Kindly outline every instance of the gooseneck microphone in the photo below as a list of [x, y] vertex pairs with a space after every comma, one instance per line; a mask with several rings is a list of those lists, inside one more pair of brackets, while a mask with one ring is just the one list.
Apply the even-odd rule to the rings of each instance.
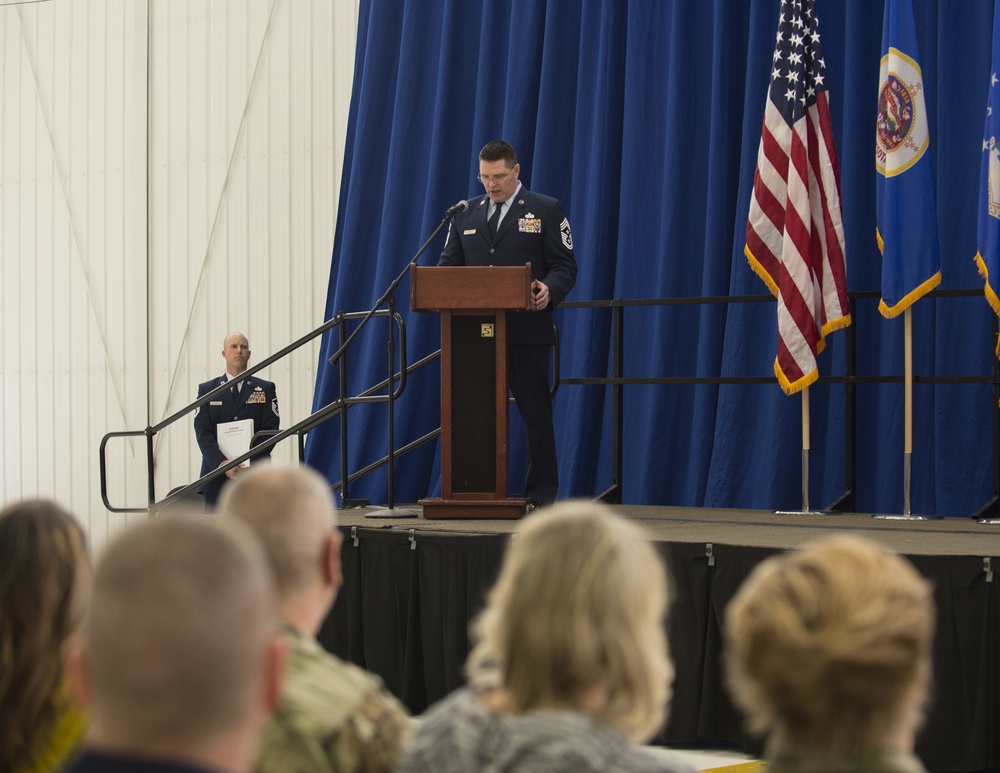
[[462, 200], [457, 203], [448, 209], [445, 214], [445, 218], [449, 218], [460, 212], [467, 210], [469, 206], [469, 202], [466, 200]]

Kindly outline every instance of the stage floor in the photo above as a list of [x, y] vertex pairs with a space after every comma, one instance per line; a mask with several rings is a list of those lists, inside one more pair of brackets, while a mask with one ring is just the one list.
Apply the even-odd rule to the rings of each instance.
[[[867, 514], [823, 514], [779, 513], [763, 510], [724, 509], [622, 505], [613, 508], [628, 518], [640, 521], [657, 542], [706, 543], [784, 549], [793, 548], [833, 532], [850, 532], [861, 535], [904, 555], [1000, 556], [1000, 524], [980, 524], [969, 518], [949, 518], [934, 520], [886, 520]], [[373, 507], [339, 511], [340, 526], [472, 534], [500, 534], [514, 532], [518, 520], [426, 520], [421, 516], [422, 509], [415, 505], [398, 505], [394, 510], [417, 512], [417, 517], [371, 517], [375, 514], [393, 512]]]

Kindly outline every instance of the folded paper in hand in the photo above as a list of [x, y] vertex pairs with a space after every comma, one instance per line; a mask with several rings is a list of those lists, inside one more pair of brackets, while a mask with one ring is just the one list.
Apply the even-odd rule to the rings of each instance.
[[[217, 424], [217, 437], [219, 448], [229, 461], [248, 452], [254, 430], [254, 423], [253, 418]], [[242, 463], [241, 467], [246, 467], [250, 464], [248, 460]]]

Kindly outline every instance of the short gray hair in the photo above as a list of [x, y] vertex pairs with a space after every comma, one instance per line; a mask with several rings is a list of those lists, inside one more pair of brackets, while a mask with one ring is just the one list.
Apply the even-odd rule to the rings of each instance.
[[265, 559], [254, 538], [237, 524], [222, 524], [203, 519], [162, 516], [128, 530], [110, 544], [95, 568], [92, 594], [84, 629], [84, 644], [90, 676], [95, 714], [113, 735], [141, 742], [200, 743], [211, 741], [239, 724], [248, 714], [261, 687], [273, 626], [273, 587]]
[[308, 588], [320, 571], [325, 539], [335, 525], [333, 501], [326, 480], [316, 472], [306, 467], [272, 463], [252, 467], [224, 489], [219, 506], [221, 516], [234, 518], [246, 524], [260, 539], [271, 563], [280, 598], [287, 599]]

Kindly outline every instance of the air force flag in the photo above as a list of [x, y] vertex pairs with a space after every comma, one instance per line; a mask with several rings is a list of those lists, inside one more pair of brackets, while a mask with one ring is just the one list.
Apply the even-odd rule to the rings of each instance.
[[[997, 76], [1000, 71], [1000, 6], [994, 14], [993, 50], [982, 152], [979, 197], [977, 253], [974, 259], [985, 281], [984, 294], [996, 314], [1000, 315], [1000, 298], [997, 293], [1000, 288], [1000, 147], [997, 147], [1000, 136], [1000, 81]], [[1000, 342], [996, 353], [1000, 356]]]
[[934, 187], [929, 149], [929, 130], [911, 0], [887, 0], [884, 21], [876, 138], [877, 240], [883, 255], [881, 313], [886, 317], [895, 317], [941, 282], [939, 246]]

